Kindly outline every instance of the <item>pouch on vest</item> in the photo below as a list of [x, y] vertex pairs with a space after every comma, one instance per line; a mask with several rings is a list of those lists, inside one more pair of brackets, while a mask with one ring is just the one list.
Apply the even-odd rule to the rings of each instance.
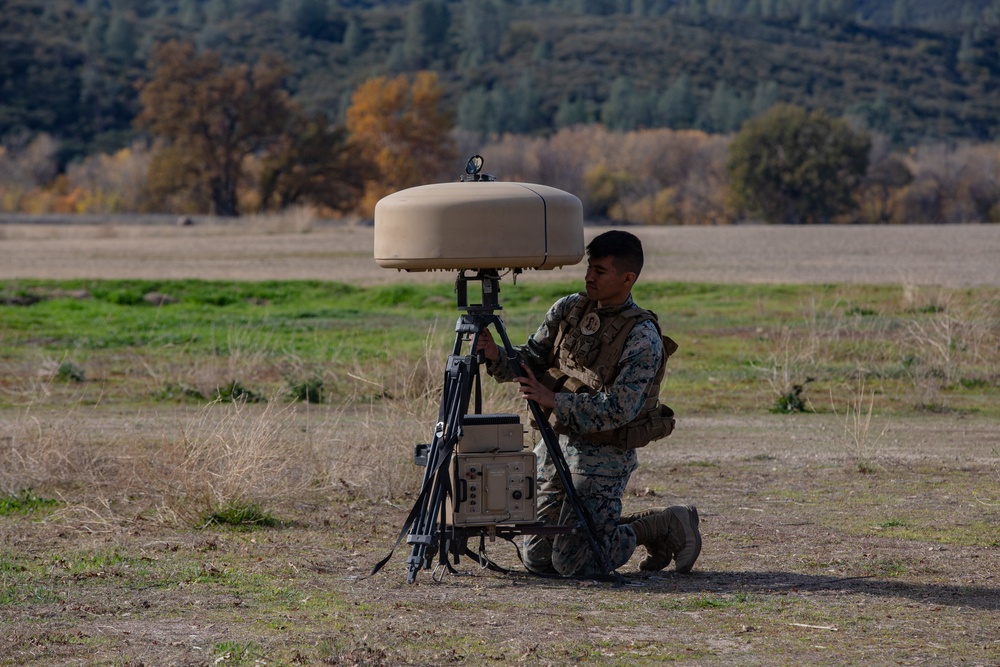
[[674, 411], [664, 404], [658, 404], [639, 419], [632, 422], [625, 426], [624, 449], [637, 449], [645, 446], [650, 442], [669, 436], [675, 426]]

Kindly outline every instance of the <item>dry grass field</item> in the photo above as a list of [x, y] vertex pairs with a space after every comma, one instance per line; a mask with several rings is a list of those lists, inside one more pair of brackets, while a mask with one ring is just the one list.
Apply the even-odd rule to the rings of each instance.
[[[1000, 665], [1000, 423], [962, 412], [916, 413], [897, 418], [867, 413], [862, 399], [834, 414], [708, 413], [682, 416], [672, 437], [643, 449], [626, 500], [626, 512], [687, 502], [700, 507], [704, 553], [691, 575], [641, 573], [635, 559], [620, 570], [627, 585], [526, 576], [509, 544], [488, 544], [489, 553], [513, 572], [496, 575], [465, 559], [439, 582], [427, 571], [406, 585], [405, 543], [375, 577], [363, 576], [392, 547], [420, 474], [408, 460], [413, 443], [427, 440], [437, 410], [434, 393], [417, 391], [408, 407], [323, 405], [106, 408], [99, 400], [51, 402], [41, 379], [21, 408], [0, 410], [0, 485], [15, 479], [64, 490], [63, 504], [50, 513], [0, 515], [0, 665], [655, 665]], [[255, 221], [249, 231], [232, 225], [66, 225], [0, 224], [0, 278], [103, 278], [319, 279], [370, 285], [394, 281], [448, 281], [442, 274], [398, 274], [373, 264], [371, 227], [317, 222], [292, 226]], [[648, 249], [646, 280], [767, 283], [859, 283], [1000, 287], [1000, 226], [953, 227], [637, 228]], [[276, 527], [245, 531], [216, 526], [193, 527], [188, 513], [193, 498], [261, 498], [282, 521]], [[523, 276], [524, 281], [578, 278], [580, 266]], [[517, 409], [502, 387], [487, 393], [488, 408]]]

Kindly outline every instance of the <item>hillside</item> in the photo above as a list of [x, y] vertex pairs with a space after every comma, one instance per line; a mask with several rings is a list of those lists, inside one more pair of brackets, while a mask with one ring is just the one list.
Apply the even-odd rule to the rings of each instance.
[[65, 157], [118, 147], [131, 140], [137, 105], [136, 85], [146, 77], [148, 57], [157, 42], [178, 38], [220, 51], [230, 60], [254, 62], [263, 52], [277, 54], [292, 67], [288, 87], [305, 106], [339, 121], [355, 87], [368, 77], [427, 69], [439, 71], [459, 126], [477, 132], [543, 133], [579, 122], [601, 122], [622, 131], [642, 127], [696, 127], [711, 132], [732, 132], [747, 118], [780, 100], [854, 116], [900, 143], [942, 138], [992, 140], [1000, 122], [1000, 2], [937, 3], [927, 0], [695, 0], [504, 2], [500, 0], [387, 2], [331, 0], [139, 0], [127, 3], [98, 0], [6, 0], [0, 21], [0, 137], [7, 143], [41, 131], [61, 139]]

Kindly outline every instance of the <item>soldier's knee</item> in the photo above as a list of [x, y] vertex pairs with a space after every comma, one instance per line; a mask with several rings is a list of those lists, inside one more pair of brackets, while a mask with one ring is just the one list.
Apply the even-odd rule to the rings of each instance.
[[553, 549], [551, 561], [553, 567], [560, 575], [569, 577], [578, 576], [586, 576], [594, 563], [594, 557], [589, 544], [575, 540], [556, 540], [556, 544]]

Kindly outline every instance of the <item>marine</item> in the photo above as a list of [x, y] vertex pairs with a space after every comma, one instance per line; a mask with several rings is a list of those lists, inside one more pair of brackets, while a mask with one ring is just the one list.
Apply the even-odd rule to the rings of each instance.
[[[613, 230], [595, 237], [587, 247], [588, 266], [584, 292], [560, 298], [549, 310], [540, 326], [524, 345], [515, 347], [521, 373], [516, 373], [502, 347], [498, 347], [487, 329], [481, 329], [476, 349], [485, 355], [487, 373], [499, 382], [518, 382], [523, 398], [534, 401], [546, 411], [558, 436], [576, 494], [594, 521], [598, 541], [613, 569], [628, 563], [639, 544], [648, 552], [639, 569], [647, 571], [663, 570], [673, 561], [678, 572], [690, 572], [702, 549], [696, 507], [679, 506], [622, 517], [622, 499], [629, 479], [638, 466], [637, 449], [673, 431], [673, 411], [659, 403], [659, 390], [667, 359], [677, 345], [661, 334], [656, 315], [636, 305], [630, 292], [643, 267], [642, 241], [628, 232]], [[533, 572], [581, 577], [603, 574], [585, 535], [564, 534], [554, 536], [528, 535], [524, 541], [525, 566]], [[543, 442], [534, 448], [538, 461], [538, 517], [544, 524], [575, 524], [575, 514]]]

